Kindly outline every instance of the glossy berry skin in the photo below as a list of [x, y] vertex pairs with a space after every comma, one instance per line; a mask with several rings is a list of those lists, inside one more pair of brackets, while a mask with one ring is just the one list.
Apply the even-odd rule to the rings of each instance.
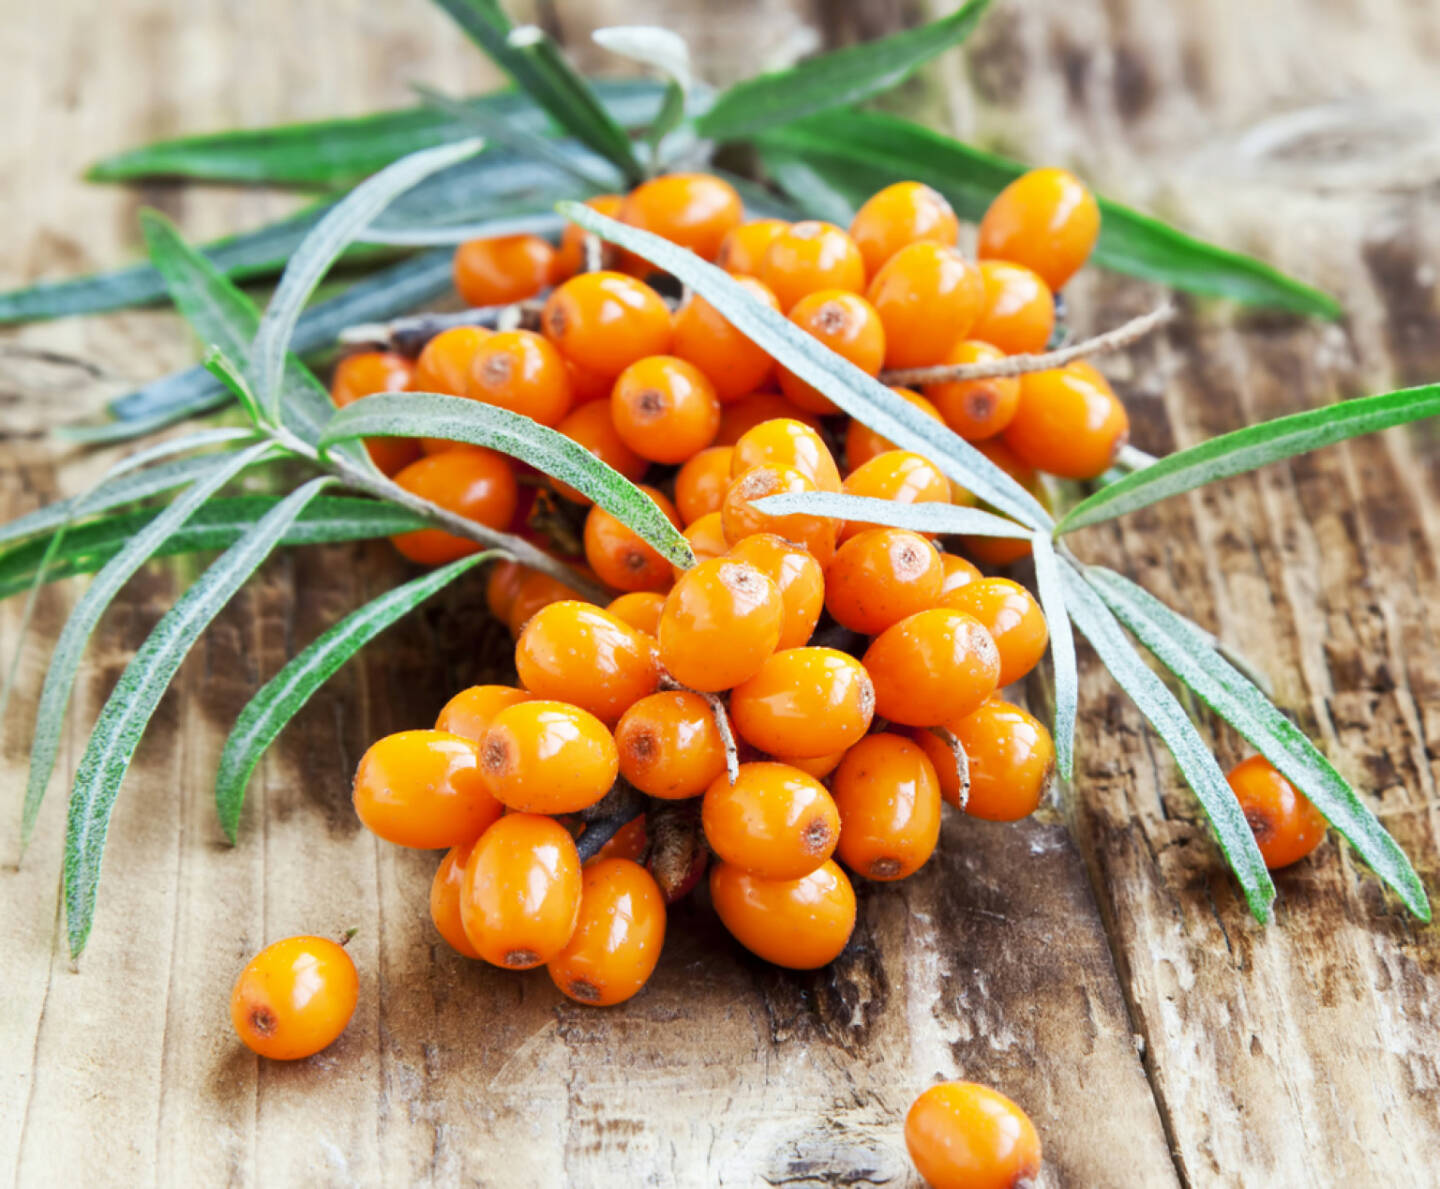
[[461, 244], [456, 250], [453, 263], [454, 287], [466, 304], [476, 307], [507, 305], [537, 295], [550, 281], [556, 249], [537, 235], [519, 234], [475, 239]]
[[756, 674], [732, 690], [730, 712], [738, 735], [755, 747], [778, 757], [818, 758], [849, 747], [865, 735], [875, 712], [874, 686], [863, 664], [844, 652], [824, 647], [802, 647], [776, 652], [760, 668]]
[[979, 265], [984, 291], [984, 300], [980, 314], [969, 332], [970, 337], [992, 344], [1007, 354], [1041, 353], [1045, 350], [1054, 329], [1055, 306], [1053, 293], [1040, 276], [1024, 266], [1001, 260], [983, 260]]
[[1093, 479], [1110, 467], [1129, 435], [1128, 414], [1103, 376], [1088, 362], [1078, 361], [1061, 368], [1022, 376], [1018, 410], [1004, 432], [1004, 441], [1022, 461], [1042, 471], [1070, 479]]
[[[638, 481], [645, 473], [649, 465], [647, 460], [628, 446], [615, 428], [608, 401], [592, 401], [575, 407], [555, 427], [558, 431], [585, 448], [608, 465], [633, 482]], [[565, 483], [553, 481], [555, 491], [568, 500], [584, 505], [591, 504], [591, 499]]]
[[[587, 516], [583, 536], [586, 559], [591, 568], [606, 585], [622, 591], [659, 591], [668, 589], [672, 580], [671, 564], [631, 528], [599, 506], [593, 506]], [[675, 526], [679, 528], [679, 516], [670, 500], [656, 489], [641, 484], [640, 490], [648, 495]]]
[[[720, 511], [703, 515], [690, 524], [683, 533], [697, 561], [705, 561], [724, 556], [730, 547], [724, 533], [722, 517]], [[685, 572], [683, 568], [676, 566], [674, 572], [676, 579]]]
[[511, 810], [526, 813], [558, 814], [575, 812], [593, 805], [610, 790], [618, 773], [618, 756], [614, 741], [604, 724], [591, 713], [565, 702], [536, 699], [507, 708], [495, 716], [479, 743], [480, 769], [493, 796]]
[[[816, 291], [802, 298], [789, 310], [789, 320], [869, 376], [877, 376], [886, 357], [886, 334], [879, 315], [873, 306], [860, 294], [831, 288]], [[836, 407], [830, 399], [780, 365], [778, 373], [781, 390], [790, 401], [801, 408], [821, 415], [836, 412]]]
[[871, 282], [866, 293], [884, 328], [886, 348], [885, 365], [892, 368], [919, 367], [939, 362], [950, 346], [969, 332], [984, 304], [984, 285], [978, 268], [953, 247], [923, 240], [900, 249], [885, 263]]
[[731, 481], [722, 506], [721, 517], [725, 538], [732, 546], [755, 533], [773, 534], [807, 549], [824, 567], [833, 555], [840, 526], [836, 519], [804, 513], [774, 514], [762, 512], [753, 507], [754, 502], [767, 496], [785, 493], [804, 493], [819, 490], [809, 477], [792, 467], [767, 462], [750, 468]]
[[719, 511], [731, 479], [731, 463], [734, 452], [734, 446], [712, 446], [698, 452], [683, 464], [675, 479], [675, 504], [682, 523], [688, 526], [705, 514]]
[[578, 601], [569, 600], [552, 603], [538, 611], [525, 626], [516, 644], [515, 663], [521, 682], [535, 697], [571, 703], [608, 724], [614, 724], [631, 704], [655, 691], [660, 675], [655, 661], [653, 641], [601, 607]]
[[468, 390], [470, 374], [476, 353], [481, 345], [494, 333], [491, 329], [477, 326], [457, 326], [444, 330], [426, 343], [415, 363], [409, 386], [414, 391], [434, 392], [457, 396], [465, 396]]
[[835, 770], [844, 758], [847, 749], [816, 757], [787, 757], [783, 761], [818, 780], [823, 780]]
[[780, 593], [784, 610], [778, 650], [797, 648], [806, 644], [813, 633], [824, 605], [825, 591], [825, 574], [818, 561], [806, 550], [772, 534], [761, 533], [746, 537], [731, 548], [727, 554], [733, 559], [754, 566], [773, 581]]
[[547, 299], [541, 316], [545, 336], [573, 363], [601, 377], [614, 378], [639, 359], [668, 352], [672, 337], [671, 314], [660, 296], [645, 283], [617, 272], [603, 271], [579, 274], [556, 288]]
[[1306, 797], [1263, 756], [1255, 755], [1243, 761], [1229, 772], [1227, 779], [1244, 812], [1267, 868], [1276, 869], [1291, 865], [1309, 855], [1323, 840], [1327, 826], [1325, 820]]
[[448, 945], [464, 957], [477, 959], [481, 956], [465, 934], [461, 917], [461, 896], [465, 870], [474, 842], [460, 846], [452, 847], [442, 861], [432, 881], [429, 900], [431, 919], [437, 930]]
[[642, 359], [628, 366], [616, 380], [611, 399], [612, 418], [618, 435], [633, 451], [655, 463], [680, 464], [713, 442], [720, 424], [720, 403], [709, 380], [697, 367], [677, 357], [658, 355]]
[[[408, 465], [393, 478], [400, 487], [451, 512], [497, 530], [507, 530], [518, 506], [518, 490], [510, 461], [496, 452], [478, 447], [464, 446], [422, 458]], [[420, 529], [392, 537], [392, 543], [405, 558], [421, 564], [440, 565], [480, 551], [480, 543], [437, 529]]]
[[440, 849], [471, 842], [502, 814], [502, 807], [489, 790], [480, 768], [477, 742], [441, 731], [413, 730], [387, 735], [370, 746], [358, 765], [353, 788], [353, 804], [362, 823], [378, 836], [393, 844], [420, 849]]
[[[846, 494], [881, 499], [898, 503], [951, 502], [951, 486], [949, 480], [930, 460], [913, 451], [892, 450], [875, 457], [850, 473], [844, 481], [843, 490]], [[864, 531], [881, 526], [864, 522], [847, 521], [839, 538], [844, 542]]]
[[781, 219], [760, 219], [743, 223], [729, 232], [723, 240], [715, 261], [718, 266], [733, 274], [753, 277], [757, 274], [764, 256], [770, 245], [777, 236], [788, 229], [791, 224]]
[[299, 1060], [321, 1051], [339, 1037], [352, 1017], [358, 994], [358, 977], [353, 961], [343, 947], [327, 939], [313, 936], [297, 936], [273, 943], [255, 956], [243, 969], [232, 990], [230, 1005], [232, 1023], [239, 1038], [257, 1055], [276, 1060]]
[[[412, 367], [409, 360], [395, 353], [370, 351], [347, 355], [336, 364], [331, 385], [331, 398], [337, 408], [342, 408], [366, 396], [409, 389], [412, 381]], [[381, 437], [366, 439], [366, 448], [376, 466], [386, 475], [393, 476], [420, 456], [421, 450], [418, 441], [409, 438]]]
[[[893, 443], [859, 420], [852, 418], [848, 423], [845, 444], [845, 457], [848, 474], [880, 454], [897, 449]], [[943, 425], [944, 419], [941, 413], [931, 401], [912, 390], [901, 387], [892, 387], [891, 391], [931, 419]]]
[[[1008, 427], [1020, 403], [1020, 379], [1016, 377], [992, 377], [980, 379], [927, 384], [923, 388], [950, 428], [961, 437], [973, 442], [992, 438]], [[995, 362], [1005, 357], [1004, 351], [988, 342], [970, 339], [953, 344], [940, 362], [949, 365], [965, 365]]]
[[461, 893], [461, 918], [466, 935], [481, 958], [506, 969], [528, 969], [545, 963], [560, 954], [575, 933], [583, 882], [579, 857], [569, 831], [551, 818], [529, 813], [512, 813], [499, 820], [476, 842], [465, 868]]
[[951, 206], [938, 192], [920, 182], [899, 182], [886, 187], [872, 196], [860, 207], [849, 230], [864, 259], [868, 276], [874, 277], [895, 254], [912, 243], [926, 241], [953, 247], [958, 240], [959, 222]]
[[1002, 688], [1020, 680], [1034, 668], [1044, 654], [1048, 641], [1048, 626], [1039, 604], [1026, 588], [1011, 580], [1003, 578], [986, 578], [967, 584], [943, 597], [939, 605], [971, 615], [983, 625], [995, 641], [1001, 660], [999, 684]]
[[854, 929], [856, 906], [853, 888], [842, 869], [831, 859], [805, 877], [789, 880], [772, 880], [755, 875], [734, 864], [722, 862], [711, 865], [710, 890], [715, 909], [726, 929], [746, 948], [771, 964], [793, 969], [816, 969], [831, 962], [842, 953]]
[[949, 553], [941, 553], [942, 573], [941, 597], [956, 589], [983, 577], [981, 571], [971, 562], [957, 554]]
[[[774, 364], [769, 354], [740, 332], [703, 297], [693, 294], [675, 315], [672, 352], [698, 368], [709, 378], [721, 403], [738, 399], [765, 386], [773, 374]], [[762, 283], [750, 277], [737, 277], [737, 282], [752, 297], [775, 311], [781, 309], [775, 295]]]
[[780, 232], [771, 241], [755, 275], [775, 293], [782, 310], [790, 311], [804, 297], [822, 290], [840, 290], [858, 294], [864, 291], [866, 276], [865, 264], [858, 247], [845, 231], [829, 223], [808, 220], [795, 223]]
[[933, 1086], [918, 1097], [906, 1116], [905, 1133], [907, 1147], [918, 1172], [933, 1189], [1016, 1189], [1033, 1184], [1039, 1173], [1042, 1159], [1040, 1141], [1028, 1116], [1012, 1101], [997, 1091], [974, 1083], [948, 1082]]
[[880, 528], [861, 532], [842, 544], [826, 570], [826, 606], [833, 618], [844, 627], [868, 635], [876, 635], [905, 617], [933, 606], [940, 594], [944, 571], [938, 551], [924, 536], [904, 529]]
[[530, 571], [519, 563], [509, 559], [500, 559], [490, 565], [487, 579], [485, 596], [487, 608], [492, 615], [503, 622], [507, 620], [522, 581]]
[[525, 626], [533, 616], [546, 606], [564, 600], [584, 601], [579, 593], [550, 575], [535, 571], [527, 571], [521, 578], [505, 618], [511, 634], [518, 639]]
[[670, 592], [660, 621], [658, 648], [661, 664], [680, 684], [706, 693], [730, 689], [755, 673], [776, 648], [784, 616], [783, 602], [775, 584], [755, 567], [725, 558], [705, 560], [683, 573]]
[[791, 467], [803, 473], [822, 491], [837, 492], [841, 491], [841, 481], [837, 466], [824, 440], [814, 428], [794, 418], [779, 418], [760, 423], [742, 435], [733, 448], [731, 463], [731, 477], [737, 477], [752, 466], [770, 463]]
[[621, 205], [619, 219], [625, 223], [660, 236], [689, 250], [707, 261], [715, 258], [726, 236], [741, 224], [743, 210], [740, 196], [728, 182], [708, 174], [667, 174], [647, 181], [630, 192]]
[[623, 594], [607, 605], [606, 610], [613, 616], [640, 632], [652, 637], [656, 635], [665, 600], [664, 594], [653, 591], [640, 591]]
[[1071, 172], [1054, 168], [1031, 170], [1005, 187], [991, 203], [979, 225], [978, 254], [981, 259], [1000, 259], [1026, 266], [1038, 274], [1052, 290], [1058, 292], [1089, 256], [1100, 231], [1100, 211], [1094, 196]]
[[798, 879], [814, 871], [832, 855], [840, 834], [840, 819], [831, 796], [817, 780], [784, 763], [759, 762], [740, 765], [738, 777], [732, 786], [727, 773], [716, 777], [703, 796], [702, 821], [707, 841], [717, 857], [768, 879]]
[[610, 858], [587, 865], [583, 871], [579, 915], [572, 937], [564, 949], [547, 963], [547, 970], [558, 989], [572, 1000], [594, 1006], [610, 1006], [630, 999], [644, 986], [655, 969], [663, 945], [666, 922], [665, 902], [655, 880], [643, 866], [626, 858]]
[[1000, 669], [999, 652], [987, 631], [974, 617], [943, 609], [933, 609], [917, 613], [897, 623], [872, 641], [863, 660], [875, 686], [877, 714], [894, 722], [915, 726], [937, 725], [973, 712], [996, 690]]
[[700, 796], [725, 769], [725, 748], [710, 702], [692, 691], [663, 691], [641, 699], [629, 707], [614, 730], [621, 775], [643, 793], [669, 801]]
[[794, 404], [780, 394], [772, 392], [757, 392], [723, 405], [720, 430], [715, 445], [734, 445], [745, 432], [764, 421], [780, 418], [793, 418], [818, 429], [822, 423], [819, 416]]
[[530, 699], [531, 695], [525, 690], [498, 684], [469, 686], [455, 695], [444, 705], [436, 720], [435, 729], [478, 742], [484, 730], [496, 714], [507, 707]]
[[[941, 774], [942, 791], [947, 801], [974, 817], [995, 821], [1016, 821], [1036, 811], [1049, 787], [1054, 768], [1054, 742], [1046, 726], [1022, 708], [994, 697], [970, 714], [947, 724], [963, 747], [969, 761], [970, 791], [963, 807], [960, 803], [958, 781], [951, 762], [942, 770], [940, 754], [922, 742]], [[934, 745], [944, 751], [944, 745], [931, 737]]]
[[938, 844], [942, 802], [939, 781], [933, 764], [922, 749], [901, 735], [882, 733], [871, 734], [849, 749], [833, 776], [832, 787], [842, 826], [837, 855], [848, 868], [872, 880], [894, 880], [909, 877], [929, 859]]
[[563, 358], [553, 345], [539, 334], [524, 330], [493, 333], [476, 348], [466, 395], [473, 399], [527, 416], [544, 425], [554, 427], [570, 412], [572, 401], [569, 376]]

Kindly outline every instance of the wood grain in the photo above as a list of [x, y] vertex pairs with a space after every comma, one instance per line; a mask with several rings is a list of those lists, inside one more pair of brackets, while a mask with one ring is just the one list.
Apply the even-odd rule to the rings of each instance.
[[[856, 942], [830, 970], [802, 976], [767, 969], [731, 943], [702, 902], [678, 907], [654, 984], [630, 1006], [597, 1013], [560, 999], [543, 973], [511, 976], [463, 962], [432, 934], [424, 908], [434, 857], [376, 844], [350, 814], [347, 779], [371, 738], [427, 719], [498, 650], [476, 581], [459, 585], [394, 630], [323, 690], [261, 767], [233, 850], [216, 827], [209, 788], [225, 729], [258, 683], [326, 625], [404, 573], [384, 545], [295, 552], [271, 563], [194, 650], [138, 756], [113, 823], [96, 932], [79, 974], [63, 956], [56, 881], [66, 779], [109, 687], [194, 564], [158, 565], [134, 581], [103, 622], [81, 677], [51, 802], [22, 863], [13, 811], [0, 816], [0, 1176], [16, 1184], [911, 1185], [899, 1121], [914, 1094], [938, 1077], [968, 1076], [1000, 1086], [1029, 1109], [1046, 1144], [1045, 1186], [1436, 1184], [1440, 939], [1408, 918], [1337, 840], [1280, 879], [1278, 924], [1253, 926], [1173, 765], [1092, 658], [1085, 658], [1076, 789], [1018, 827], [951, 818], [939, 858], [903, 886], [863, 889]], [[1124, 0], [1002, 1], [966, 47], [888, 101], [997, 149], [1078, 166], [1109, 192], [1274, 262], [1340, 295], [1348, 316], [1336, 327], [1193, 304], [1165, 335], [1105, 365], [1130, 406], [1137, 445], [1162, 452], [1263, 417], [1440, 375], [1437, 227], [1440, 10], [1399, 0], [1318, 5], [1272, 0], [1157, 6]], [[1178, 499], [1083, 535], [1080, 554], [1119, 568], [1241, 649], [1376, 806], [1434, 890], [1440, 871], [1440, 464], [1440, 440], [1423, 429], [1372, 438]], [[494, 74], [428, 6], [330, 0], [29, 5], [0, 0], [8, 63], [0, 94], [14, 130], [5, 141], [0, 285], [107, 265], [134, 256], [138, 204], [162, 205], [196, 238], [255, 224], [292, 206], [296, 197], [241, 189], [85, 187], [74, 180], [88, 159], [158, 135], [402, 104], [410, 78], [457, 90], [494, 85]], [[43, 430], [194, 356], [174, 317], [150, 310], [0, 332], [0, 516], [11, 517], [96, 475], [105, 457], [61, 452]], [[710, 78], [732, 79], [832, 40], [881, 35], [932, 10], [914, 0], [839, 5], [753, 0], [725, 7], [588, 0], [511, 6], [560, 35], [589, 69], [611, 66], [587, 39], [603, 23], [661, 21], [685, 31]], [[277, 936], [350, 928], [363, 986], [355, 1022], [331, 1051], [296, 1065], [260, 1064], [233, 1041], [224, 1004], [244, 957]], [[0, 755], [3, 788], [21, 789], [35, 692], [73, 592], [57, 585], [42, 595]], [[1081, 333], [1114, 324], [1154, 304], [1150, 286], [1086, 274], [1069, 295]], [[0, 656], [16, 648], [20, 599], [0, 605]], [[1236, 738], [1201, 715], [1224, 762], [1242, 755]]]

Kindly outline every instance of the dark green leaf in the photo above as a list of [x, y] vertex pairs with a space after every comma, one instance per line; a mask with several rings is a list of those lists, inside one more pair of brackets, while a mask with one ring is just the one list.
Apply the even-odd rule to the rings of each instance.
[[1078, 677], [1075, 648], [1062, 578], [1052, 542], [1045, 533], [1035, 533], [1032, 539], [1037, 588], [1042, 608], [1047, 622], [1055, 683], [1055, 707], [1054, 738], [1058, 768], [1064, 780], [1072, 780], [1074, 739], [1078, 707]]
[[[801, 159], [833, 188], [857, 206], [881, 188], [901, 180], [920, 180], [943, 192], [963, 219], [978, 221], [995, 195], [1029, 167], [966, 145], [908, 121], [874, 112], [846, 111], [818, 116], [764, 133], [760, 143]], [[1098, 265], [1191, 292], [1330, 318], [1338, 317], [1341, 308], [1333, 298], [1254, 259], [1202, 242], [1152, 217], [1101, 197], [1102, 229], [1093, 258]]]
[[354, 438], [376, 436], [424, 436], [485, 446], [524, 461], [558, 481], [574, 487], [631, 528], [671, 562], [682, 567], [693, 565], [695, 560], [687, 541], [650, 497], [584, 447], [569, 438], [522, 415], [479, 402], [443, 394], [413, 392], [380, 394], [363, 398], [336, 413], [325, 432], [321, 446]]
[[1073, 566], [1061, 560], [1066, 603], [1075, 626], [1085, 635], [1117, 683], [1130, 697], [1166, 745], [1208, 817], [1225, 858], [1238, 879], [1252, 914], [1260, 921], [1268, 921], [1276, 892], [1248, 823], [1212, 753], [1172, 693], [1138, 655], [1108, 608]]
[[135, 750], [158, 703], [197, 637], [281, 540], [307, 504], [331, 479], [323, 477], [310, 481], [275, 506], [246, 536], [218, 559], [163, 617], [129, 664], [103, 708], [80, 762], [69, 804], [64, 863], [64, 896], [71, 958], [78, 958], [86, 945], [93, 921], [102, 859], [111, 811]]
[[839, 106], [853, 104], [894, 87], [931, 58], [966, 39], [989, 6], [989, 0], [968, 0], [956, 12], [927, 24], [880, 39], [848, 47], [806, 60], [791, 68], [745, 80], [718, 94], [709, 112], [698, 119], [700, 134], [718, 140], [730, 140]]
[[1293, 782], [1416, 916], [1427, 922], [1432, 916], [1424, 888], [1403, 851], [1341, 775], [1298, 728], [1243, 675], [1211, 647], [1204, 632], [1122, 575], [1104, 568], [1089, 567], [1085, 577], [1125, 625], [1176, 676], [1273, 763], [1280, 773]]
[[1033, 531], [1012, 521], [979, 509], [936, 502], [903, 503], [892, 500], [826, 492], [776, 494], [753, 501], [753, 508], [768, 515], [806, 514], [855, 522], [879, 524], [925, 533], [957, 534], [1020, 539], [1030, 539]]
[[846, 412], [902, 448], [921, 452], [947, 475], [996, 508], [1032, 527], [1051, 525], [1049, 514], [1021, 485], [963, 439], [936, 427], [936, 423], [871, 376], [830, 350], [779, 313], [757, 301], [727, 273], [666, 240], [608, 218], [578, 203], [561, 203], [561, 213], [584, 228], [637, 253], [678, 278], [711, 303], [733, 325], [801, 379], [820, 390]]
[[1198, 487], [1341, 441], [1405, 423], [1440, 415], [1440, 383], [1349, 400], [1320, 408], [1278, 418], [1228, 433], [1163, 458], [1108, 485], [1070, 510], [1056, 527], [1056, 535], [1113, 518]]
[[497, 555], [491, 551], [460, 559], [386, 592], [334, 625], [296, 656], [256, 694], [237, 718], [220, 758], [215, 787], [216, 806], [221, 825], [231, 842], [235, 842], [246, 786], [260, 758], [294, 715], [305, 705], [313, 694], [348, 660], [395, 621], [473, 567]]

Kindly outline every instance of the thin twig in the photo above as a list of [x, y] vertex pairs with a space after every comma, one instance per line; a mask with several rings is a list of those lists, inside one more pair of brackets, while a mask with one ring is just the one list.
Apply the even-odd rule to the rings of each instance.
[[367, 323], [345, 328], [337, 337], [340, 345], [347, 347], [369, 347], [392, 350], [411, 356], [418, 355], [428, 341], [444, 331], [455, 327], [476, 326], [495, 328], [511, 309], [518, 310], [519, 326], [526, 328], [538, 328], [542, 301], [537, 298], [528, 301], [502, 306], [475, 307], [451, 313], [429, 313], [409, 316], [382, 323]]
[[724, 748], [727, 775], [732, 786], [738, 778], [739, 770], [738, 748], [724, 701], [715, 694], [694, 690], [682, 684], [665, 672], [660, 682], [661, 688], [691, 693], [704, 699], [709, 706]]
[[1037, 354], [1020, 354], [988, 362], [889, 370], [880, 373], [879, 380], [888, 385], [910, 385], [965, 381], [1016, 376], [1060, 367], [1075, 360], [1124, 348], [1173, 319], [1178, 311], [1168, 302], [1156, 309], [1102, 334], [1061, 349]]
[[928, 729], [947, 749], [954, 760], [958, 782], [958, 807], [963, 811], [968, 803], [971, 781], [969, 769], [968, 755], [959, 739], [953, 732], [942, 726], [933, 726]]

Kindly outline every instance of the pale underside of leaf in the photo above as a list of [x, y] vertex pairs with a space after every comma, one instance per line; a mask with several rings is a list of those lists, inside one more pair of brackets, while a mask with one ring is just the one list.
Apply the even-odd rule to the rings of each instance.
[[1055, 685], [1054, 738], [1057, 762], [1061, 776], [1068, 782], [1073, 776], [1074, 735], [1078, 713], [1078, 674], [1075, 647], [1063, 581], [1054, 547], [1048, 534], [1036, 532], [1031, 540], [1038, 595], [1047, 624]]
[[979, 509], [936, 502], [905, 503], [879, 498], [828, 492], [796, 492], [768, 496], [752, 501], [754, 509], [768, 515], [806, 514], [855, 522], [885, 525], [925, 533], [957, 534], [1016, 539], [1031, 539], [1032, 530], [1007, 519]]

